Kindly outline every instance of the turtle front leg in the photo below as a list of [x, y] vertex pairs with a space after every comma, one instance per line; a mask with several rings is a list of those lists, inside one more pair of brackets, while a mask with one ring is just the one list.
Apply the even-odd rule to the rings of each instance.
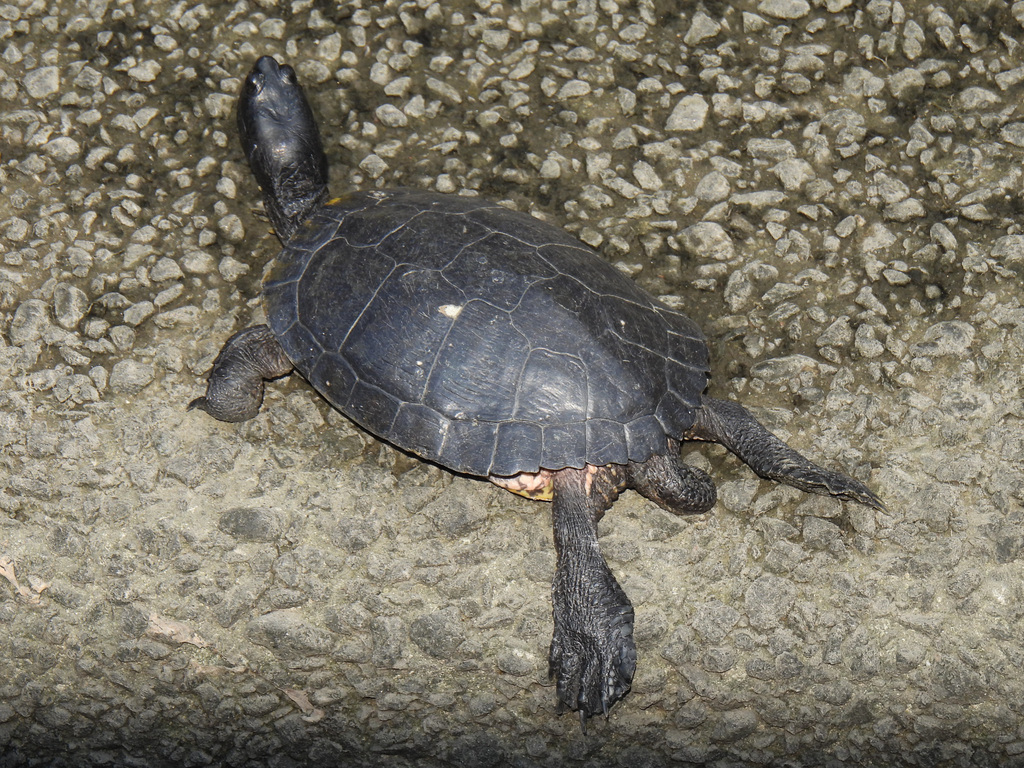
[[597, 521], [614, 499], [618, 488], [609, 489], [608, 469], [588, 467], [582, 470], [565, 468], [554, 473], [553, 520], [557, 562], [552, 588], [554, 627], [549, 659], [549, 674], [556, 679], [559, 714], [567, 709], [578, 711], [583, 728], [588, 716], [605, 713], [629, 691], [636, 664], [636, 653], [633, 637], [634, 612], [630, 601], [615, 579], [600, 552], [597, 535]]
[[847, 475], [820, 467], [793, 449], [758, 422], [755, 417], [740, 404], [730, 401], [704, 397], [697, 421], [691, 430], [689, 437], [717, 442], [732, 452], [760, 476], [788, 484], [805, 491], [857, 502], [879, 510], [885, 510], [883, 502], [863, 484]]
[[206, 395], [193, 400], [187, 409], [199, 408], [220, 421], [238, 422], [250, 419], [257, 415], [264, 396], [264, 380], [276, 378], [288, 374], [294, 367], [269, 327], [265, 325], [257, 325], [239, 331], [228, 339], [215, 361], [209, 376]]

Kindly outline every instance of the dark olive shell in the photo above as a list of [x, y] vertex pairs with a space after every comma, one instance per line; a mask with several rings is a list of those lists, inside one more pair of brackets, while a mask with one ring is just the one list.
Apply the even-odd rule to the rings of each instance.
[[527, 215], [475, 198], [403, 189], [355, 194], [324, 206], [299, 228], [266, 277], [263, 293], [269, 324], [300, 373], [335, 407], [381, 439], [456, 471], [483, 476], [639, 461], [667, 450], [667, 437], [678, 438], [692, 425], [708, 375], [708, 350], [702, 333], [691, 319], [664, 306], [567, 232]]

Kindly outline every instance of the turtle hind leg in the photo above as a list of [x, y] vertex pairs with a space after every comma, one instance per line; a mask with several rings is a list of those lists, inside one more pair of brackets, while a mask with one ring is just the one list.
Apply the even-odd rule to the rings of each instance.
[[188, 405], [188, 410], [195, 408], [201, 409], [220, 421], [238, 422], [250, 419], [257, 415], [264, 396], [264, 380], [280, 377], [290, 372], [293, 366], [270, 328], [265, 325], [258, 325], [241, 330], [228, 339], [215, 361], [208, 378], [206, 396], [197, 398]]
[[716, 488], [711, 478], [702, 470], [685, 464], [678, 455], [679, 444], [670, 440], [668, 453], [654, 455], [643, 463], [630, 463], [627, 470], [628, 484], [638, 492], [673, 514], [699, 514], [709, 511], [715, 504], [717, 497]]
[[820, 467], [797, 452], [761, 425], [751, 413], [738, 403], [704, 397], [695, 423], [688, 436], [722, 444], [762, 477], [785, 483], [805, 491], [857, 502], [879, 510], [885, 510], [883, 502], [862, 483], [846, 475]]
[[554, 629], [549, 658], [549, 675], [556, 679], [558, 711], [578, 710], [583, 727], [588, 716], [604, 714], [629, 691], [636, 664], [636, 652], [633, 637], [634, 612], [630, 601], [614, 577], [600, 552], [597, 536], [597, 521], [614, 497], [608, 468], [588, 467], [582, 470], [563, 469], [554, 473], [552, 510], [557, 562], [552, 588]]

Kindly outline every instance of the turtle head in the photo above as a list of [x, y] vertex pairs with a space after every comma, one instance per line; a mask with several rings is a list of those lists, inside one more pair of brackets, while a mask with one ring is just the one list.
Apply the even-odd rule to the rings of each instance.
[[277, 234], [283, 243], [287, 243], [300, 225], [327, 199], [328, 166], [313, 113], [293, 69], [287, 65], [280, 65], [273, 57], [263, 56], [256, 62], [246, 78], [240, 96], [237, 111], [238, 128], [244, 150], [264, 196], [265, 207]]

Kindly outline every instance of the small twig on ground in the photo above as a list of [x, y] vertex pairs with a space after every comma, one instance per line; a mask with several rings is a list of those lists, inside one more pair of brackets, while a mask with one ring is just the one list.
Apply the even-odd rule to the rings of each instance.
[[33, 576], [29, 577], [31, 588], [21, 585], [15, 575], [14, 561], [9, 556], [1, 556], [0, 561], [0, 576], [9, 581], [19, 595], [32, 604], [39, 604], [41, 600], [41, 593], [49, 588], [50, 584]]

